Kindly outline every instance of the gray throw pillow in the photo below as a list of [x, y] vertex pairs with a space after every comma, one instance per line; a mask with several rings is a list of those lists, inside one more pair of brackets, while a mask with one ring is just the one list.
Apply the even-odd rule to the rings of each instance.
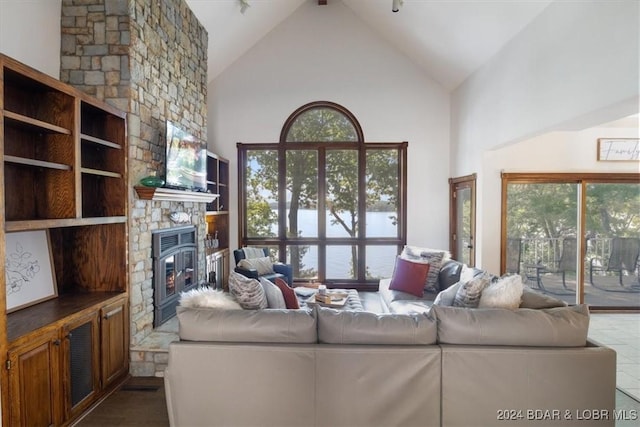
[[453, 285], [438, 293], [434, 301], [434, 305], [448, 306], [452, 306], [456, 296], [457, 292], [461, 285], [461, 282], [457, 282], [457, 283]]
[[478, 308], [482, 292], [489, 284], [491, 280], [491, 276], [487, 273], [483, 273], [462, 284], [457, 291], [454, 299], [453, 306], [457, 307], [474, 308]]
[[520, 308], [543, 309], [559, 307], [562, 307], [568, 304], [564, 301], [549, 295], [544, 294], [535, 290], [525, 284], [523, 288], [522, 300], [520, 304]]
[[237, 302], [241, 305], [243, 309], [250, 309], [254, 310], [259, 309], [264, 309], [268, 307], [266, 295], [262, 286], [258, 280], [248, 278], [238, 273], [232, 271], [229, 276], [229, 288], [230, 292], [235, 298]]
[[266, 298], [267, 298], [268, 308], [275, 309], [287, 309], [283, 294], [279, 287], [269, 280], [262, 277], [259, 280], [265, 292]]

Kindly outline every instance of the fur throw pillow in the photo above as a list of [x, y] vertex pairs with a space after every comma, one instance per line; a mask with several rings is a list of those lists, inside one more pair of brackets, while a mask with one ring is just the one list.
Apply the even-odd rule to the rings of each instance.
[[238, 310], [242, 309], [239, 303], [228, 293], [208, 287], [200, 287], [180, 294], [179, 302], [182, 307], [199, 308], [203, 307], [210, 308], [216, 308], [226, 310]]
[[481, 308], [494, 308], [517, 309], [520, 305], [523, 293], [523, 285], [521, 276], [516, 274], [512, 274], [503, 276], [496, 281], [491, 283], [482, 291], [479, 306]]
[[259, 281], [245, 276], [236, 272], [232, 271], [229, 276], [229, 286], [230, 292], [244, 309], [254, 310], [257, 309], [264, 309], [268, 307], [268, 304], [265, 292]]

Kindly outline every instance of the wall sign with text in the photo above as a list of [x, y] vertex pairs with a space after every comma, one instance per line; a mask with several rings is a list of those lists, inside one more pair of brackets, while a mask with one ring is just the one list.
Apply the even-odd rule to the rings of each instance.
[[636, 138], [600, 138], [598, 141], [598, 161], [640, 161], [640, 139]]

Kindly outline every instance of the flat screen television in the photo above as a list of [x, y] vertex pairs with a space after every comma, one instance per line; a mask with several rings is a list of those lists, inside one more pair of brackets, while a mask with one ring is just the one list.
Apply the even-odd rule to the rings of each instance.
[[204, 192], [207, 190], [206, 179], [207, 167], [206, 163], [207, 157], [207, 149], [206, 142], [196, 138], [171, 122], [167, 120], [166, 125], [166, 134], [165, 187]]

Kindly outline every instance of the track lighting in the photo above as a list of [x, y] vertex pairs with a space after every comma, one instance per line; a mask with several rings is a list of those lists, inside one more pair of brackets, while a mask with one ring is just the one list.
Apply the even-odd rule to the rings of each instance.
[[392, 0], [392, 12], [398, 12], [403, 3], [403, 0]]

